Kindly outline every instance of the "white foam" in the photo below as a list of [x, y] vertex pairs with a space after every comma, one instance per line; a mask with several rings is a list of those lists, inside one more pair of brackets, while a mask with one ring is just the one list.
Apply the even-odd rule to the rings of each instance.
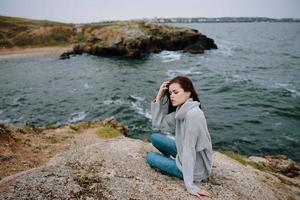
[[282, 122], [278, 122], [272, 125], [274, 126], [272, 127], [276, 128], [282, 126]]
[[289, 136], [285, 135], [283, 135], [282, 138], [283, 138], [290, 141], [294, 142], [298, 142], [298, 140]]
[[181, 53], [173, 51], [163, 51], [158, 55], [160, 56], [163, 63], [172, 62], [178, 60], [182, 59], [181, 58]]
[[69, 119], [68, 120], [69, 123], [72, 123], [77, 122], [84, 119], [87, 115], [83, 110], [82, 112], [78, 112], [72, 113]]
[[175, 76], [180, 75], [184, 75], [191, 74], [192, 72], [192, 70], [190, 69], [171, 69], [167, 71], [167, 75], [171, 78], [173, 78]]
[[21, 101], [24, 100], [22, 97], [17, 97], [13, 100], [13, 104], [11, 105], [17, 106], [22, 105]]
[[0, 110], [0, 114], [1, 114], [6, 110]]
[[296, 90], [288, 88], [286, 88], [286, 90], [292, 93], [295, 98], [295, 96], [298, 97], [300, 96], [300, 92], [299, 92]]
[[296, 90], [291, 88], [292, 86], [291, 84], [279, 83], [275, 83], [275, 88], [281, 88], [288, 91], [288, 92], [292, 93], [293, 98], [294, 97], [298, 97], [300, 96], [300, 92]]
[[138, 101], [143, 101], [144, 99], [144, 98], [132, 95], [130, 95], [130, 97]]
[[89, 84], [87, 83], [86, 83], [84, 84], [84, 88], [88, 88], [86, 89], [90, 88]]
[[119, 100], [121, 99], [117, 100], [105, 100], [103, 101], [104, 105], [109, 105], [113, 104], [122, 105], [126, 103], [124, 100]]
[[132, 107], [137, 113], [142, 115], [149, 119], [150, 119], [152, 118], [149, 110], [147, 109], [143, 109], [140, 102], [131, 102], [131, 105]]
[[225, 40], [221, 41], [220, 41], [218, 45], [218, 49], [220, 50], [219, 52], [224, 55], [226, 56], [230, 56], [229, 57], [233, 55], [233, 51], [234, 47], [232, 45], [229, 41], [223, 41]]
[[195, 71], [190, 73], [190, 74], [196, 75], [200, 75], [204, 73], [200, 71]]
[[249, 84], [248, 83], [251, 81], [246, 77], [245, 77], [235, 74], [230, 74], [230, 76], [225, 78], [227, 79], [225, 80], [226, 82], [237, 83], [241, 83], [241, 82]]

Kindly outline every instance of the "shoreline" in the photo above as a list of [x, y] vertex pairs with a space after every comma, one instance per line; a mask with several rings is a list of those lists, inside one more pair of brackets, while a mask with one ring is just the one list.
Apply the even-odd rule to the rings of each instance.
[[37, 47], [21, 48], [17, 47], [9, 48], [0, 48], [0, 59], [4, 59], [17, 57], [22, 56], [36, 55], [53, 54], [61, 54], [67, 51], [73, 50], [72, 49], [73, 45], [68, 45], [70, 46], [55, 46]]

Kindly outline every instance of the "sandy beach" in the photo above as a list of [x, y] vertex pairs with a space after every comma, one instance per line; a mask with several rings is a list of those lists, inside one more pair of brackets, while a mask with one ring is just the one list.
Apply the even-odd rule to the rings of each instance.
[[43, 47], [25, 48], [16, 48], [18, 47], [10, 48], [0, 48], [0, 59], [6, 59], [10, 58], [27, 56], [32, 55], [51, 54], [60, 54], [67, 51], [72, 49], [72, 48], [71, 44], [70, 46], [64, 46], [60, 47], [56, 46], [50, 47]]

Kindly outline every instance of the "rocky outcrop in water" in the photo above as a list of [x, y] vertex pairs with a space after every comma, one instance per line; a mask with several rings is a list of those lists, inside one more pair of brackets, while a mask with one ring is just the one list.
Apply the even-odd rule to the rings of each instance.
[[63, 53], [60, 58], [67, 58], [73, 54], [80, 54], [84, 53], [101, 56], [114, 56], [112, 55], [123, 56], [129, 58], [138, 58], [147, 53], [157, 53], [163, 50], [168, 50], [172, 51], [181, 50], [192, 53], [199, 54], [204, 53], [204, 50], [216, 49], [217, 47], [213, 39], [207, 37], [196, 30], [187, 28], [181, 28], [164, 24], [158, 24], [141, 21], [131, 21], [127, 22], [99, 25], [90, 25], [82, 27], [79, 31], [81, 31], [81, 43], [74, 45], [73, 51]]

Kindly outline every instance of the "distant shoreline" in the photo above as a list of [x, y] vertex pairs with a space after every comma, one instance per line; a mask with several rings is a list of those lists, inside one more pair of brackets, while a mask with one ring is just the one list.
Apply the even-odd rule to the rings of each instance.
[[69, 50], [72, 50], [72, 46], [70, 45], [68, 46], [58, 46], [38, 47], [22, 48], [18, 47], [8, 48], [0, 48], [0, 59], [7, 58], [11, 58], [17, 56], [23, 56], [35, 54], [61, 54]]
[[153, 19], [154, 22], [161, 23], [250, 23], [255, 22], [253, 23], [262, 22], [268, 22], [272, 23], [285, 22], [291, 23], [296, 22], [300, 22], [300, 19], [296, 18], [279, 18], [279, 19], [263, 17], [224, 17], [210, 18], [202, 17], [190, 18], [179, 17], [175, 18], [157, 18]]

